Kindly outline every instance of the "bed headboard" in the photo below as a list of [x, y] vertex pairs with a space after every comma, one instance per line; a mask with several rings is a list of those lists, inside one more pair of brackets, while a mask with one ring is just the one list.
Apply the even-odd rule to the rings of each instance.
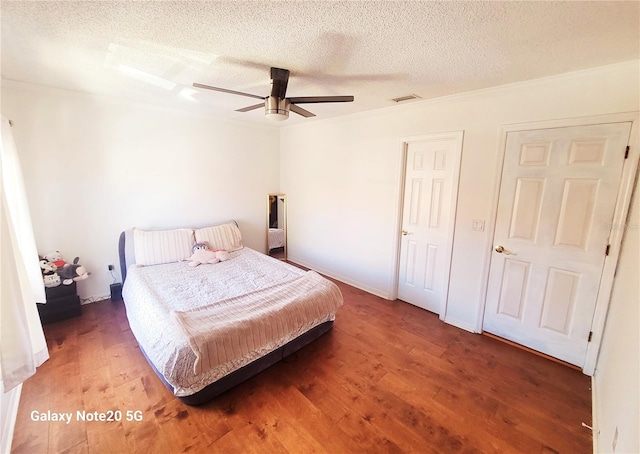
[[[133, 251], [133, 229], [129, 229], [124, 231], [120, 234], [118, 246], [119, 259], [122, 281], [124, 283], [126, 276], [128, 265], [135, 263], [135, 259]], [[129, 259], [134, 261], [130, 263], [127, 263]], [[130, 251], [126, 251], [129, 247]]]
[[[123, 285], [126, 279], [127, 270], [130, 266], [136, 263], [135, 257], [134, 236], [133, 227], [124, 231], [120, 234], [118, 246], [119, 260]], [[199, 227], [187, 227], [189, 228], [198, 229], [208, 227], [217, 226], [225, 224], [232, 223], [239, 227], [237, 222], [234, 220], [226, 220], [226, 221], [214, 223]]]

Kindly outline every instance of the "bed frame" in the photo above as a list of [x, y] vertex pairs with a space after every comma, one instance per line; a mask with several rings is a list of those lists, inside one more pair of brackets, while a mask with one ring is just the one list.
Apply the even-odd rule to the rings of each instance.
[[[188, 405], [200, 405], [205, 403], [241, 383], [251, 378], [307, 345], [332, 329], [334, 321], [327, 321], [315, 327], [275, 350], [265, 355], [219, 379], [201, 390], [189, 396], [176, 396], [179, 400]], [[126, 278], [127, 268], [132, 263], [133, 251], [130, 231], [123, 231], [119, 239], [119, 258], [123, 284]], [[165, 379], [149, 359], [141, 346], [139, 346], [145, 358], [156, 374], [169, 390], [174, 394], [174, 389]]]

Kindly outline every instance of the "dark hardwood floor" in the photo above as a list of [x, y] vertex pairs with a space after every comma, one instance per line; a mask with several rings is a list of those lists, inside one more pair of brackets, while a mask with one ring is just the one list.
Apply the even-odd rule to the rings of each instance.
[[[592, 453], [592, 435], [581, 423], [591, 424], [590, 379], [578, 371], [484, 336], [471, 334], [441, 322], [437, 316], [400, 301], [387, 301], [340, 283], [345, 299], [332, 331], [289, 358], [202, 407], [188, 407], [173, 398], [143, 358], [130, 331], [122, 303], [106, 301], [84, 306], [82, 317], [44, 326], [51, 357], [24, 385], [12, 447], [14, 453], [54, 453], [71, 452], [120, 453], [236, 452], [245, 453], [368, 453], [383, 452], [452, 453], [456, 452], [511, 453]], [[111, 413], [118, 422], [78, 421], [77, 411]], [[33, 414], [72, 412], [71, 422], [33, 420]]]

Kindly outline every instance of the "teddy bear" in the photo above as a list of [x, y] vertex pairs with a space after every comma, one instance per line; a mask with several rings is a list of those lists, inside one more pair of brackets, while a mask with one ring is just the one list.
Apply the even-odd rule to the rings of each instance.
[[44, 259], [49, 262], [54, 264], [57, 268], [62, 268], [66, 263], [66, 262], [62, 257], [61, 253], [58, 251], [54, 251], [48, 253], [43, 256]]
[[210, 250], [206, 243], [201, 242], [199, 243], [195, 243], [192, 247], [192, 255], [189, 259], [189, 265], [193, 267], [206, 263], [213, 264], [223, 261], [228, 260], [230, 257], [229, 253], [225, 250]]

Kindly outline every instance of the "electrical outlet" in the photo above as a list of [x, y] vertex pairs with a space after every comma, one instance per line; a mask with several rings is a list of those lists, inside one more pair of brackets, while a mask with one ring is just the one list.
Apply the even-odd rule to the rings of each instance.
[[108, 270], [111, 271], [115, 270], [114, 269], [114, 266], [111, 264], [108, 265]]

